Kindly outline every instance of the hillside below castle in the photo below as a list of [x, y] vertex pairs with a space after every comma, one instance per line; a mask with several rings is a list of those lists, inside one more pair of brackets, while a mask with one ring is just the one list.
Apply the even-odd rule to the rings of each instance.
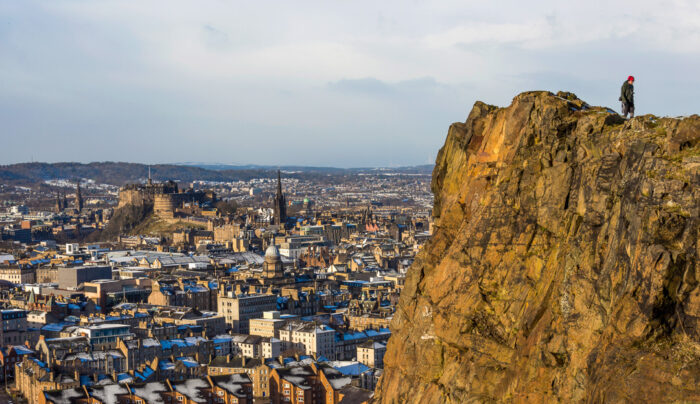
[[466, 122], [452, 124], [433, 173], [435, 233], [410, 270], [392, 326], [392, 335], [385, 358], [385, 372], [374, 398], [381, 403], [549, 402], [700, 402], [700, 244], [698, 240], [700, 200], [700, 116], [679, 119], [642, 116], [626, 121], [609, 109], [589, 106], [570, 93], [529, 92], [518, 95], [509, 107], [499, 108], [476, 102]]

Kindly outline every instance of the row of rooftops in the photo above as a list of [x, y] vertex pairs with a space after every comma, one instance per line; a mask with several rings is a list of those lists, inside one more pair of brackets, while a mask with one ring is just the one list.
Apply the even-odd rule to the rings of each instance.
[[[221, 334], [210, 339], [200, 336], [170, 339], [147, 338], [141, 339], [129, 339], [124, 341], [125, 346], [130, 349], [134, 349], [158, 347], [164, 350], [170, 350], [174, 348], [183, 348], [195, 346], [212, 340], [215, 346], [223, 343], [240, 344], [256, 344], [279, 341], [274, 338], [243, 334]], [[362, 331], [338, 332], [325, 324], [291, 321], [283, 329], [295, 332], [316, 333], [333, 333], [336, 342], [343, 341], [365, 340], [370, 342], [376, 339], [388, 339], [392, 332], [388, 328], [368, 329]], [[44, 339], [44, 342], [49, 350], [54, 349], [81, 351], [89, 344], [86, 337], [80, 335], [76, 336]], [[125, 327], [124, 325], [114, 324], [107, 324], [97, 327]], [[81, 329], [77, 326], [76, 331]]]
[[102, 379], [108, 381], [95, 383], [88, 387], [84, 385], [78, 388], [43, 392], [46, 398], [56, 404], [71, 404], [80, 398], [90, 398], [104, 404], [115, 404], [119, 396], [129, 396], [134, 399], [139, 398], [150, 404], [162, 404], [166, 402], [163, 395], [174, 392], [180, 393], [196, 403], [207, 403], [209, 394], [206, 390], [216, 387], [226, 390], [230, 394], [236, 397], [243, 398], [251, 398], [251, 380], [246, 374], [232, 374], [232, 375], [210, 376], [203, 378], [196, 378], [179, 381], [150, 382], [142, 384], [116, 383], [108, 379]]
[[[65, 385], [79, 381], [80, 389], [68, 389], [74, 393], [48, 392], [46, 398], [58, 403], [73, 403], [72, 399], [78, 397], [75, 393], [82, 392], [82, 398], [92, 397], [100, 401], [123, 394], [131, 393], [143, 398], [142, 393], [149, 389], [161, 391], [153, 387], [168, 383], [153, 382], [148, 384], [149, 377], [154, 373], [153, 366], [162, 371], [174, 370], [176, 366], [193, 367], [209, 366], [243, 368], [252, 369], [263, 364], [277, 371], [280, 378], [304, 390], [312, 388], [314, 383], [319, 383], [320, 373], [335, 391], [350, 385], [352, 378], [372, 370], [366, 366], [356, 361], [330, 361], [322, 356], [316, 359], [308, 356], [284, 357], [266, 359], [223, 356], [211, 358], [208, 364], [201, 364], [194, 358], [187, 355], [156, 360], [151, 366], [129, 373], [113, 373], [111, 379], [106, 375], [96, 373], [93, 377], [87, 376], [60, 374], [54, 374], [46, 363], [34, 358], [27, 359], [18, 365], [20, 370], [30, 373], [40, 370], [46, 373], [39, 380], [48, 380], [49, 372], [52, 380]], [[208, 388], [200, 381], [206, 379], [190, 379], [172, 383], [173, 390], [183, 394], [195, 402], [206, 396], [196, 390]], [[64, 356], [64, 360], [78, 360], [86, 362], [98, 360], [117, 359], [123, 358], [122, 352], [114, 350], [95, 352], [78, 352]], [[212, 380], [235, 384], [236, 380], [228, 379], [224, 376], [217, 376]], [[362, 345], [381, 349], [384, 344], [369, 342]], [[76, 342], [79, 338], [62, 338], [60, 342], [65, 343]], [[236, 388], [216, 384], [235, 395]], [[193, 338], [192, 340], [203, 341], [203, 338]], [[51, 344], [59, 340], [46, 340]]]

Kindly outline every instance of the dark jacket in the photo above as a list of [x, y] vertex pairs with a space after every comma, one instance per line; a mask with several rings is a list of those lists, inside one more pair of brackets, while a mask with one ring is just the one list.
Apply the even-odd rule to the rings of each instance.
[[621, 91], [620, 101], [630, 106], [634, 106], [634, 88], [633, 84], [630, 84], [629, 81], [625, 81], [622, 86]]

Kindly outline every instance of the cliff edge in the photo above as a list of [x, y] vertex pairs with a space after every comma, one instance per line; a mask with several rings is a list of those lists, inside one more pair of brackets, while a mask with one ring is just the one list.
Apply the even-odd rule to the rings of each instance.
[[626, 121], [609, 109], [589, 106], [571, 93], [528, 92], [518, 95], [506, 109], [476, 102], [466, 122], [453, 124], [438, 155], [433, 175], [435, 232], [410, 269], [392, 325], [392, 335], [385, 358], [385, 372], [376, 391], [375, 402], [388, 403], [548, 402], [584, 402], [588, 403], [700, 401], [700, 244], [699, 240], [700, 180], [700, 115], [677, 119], [642, 116]]

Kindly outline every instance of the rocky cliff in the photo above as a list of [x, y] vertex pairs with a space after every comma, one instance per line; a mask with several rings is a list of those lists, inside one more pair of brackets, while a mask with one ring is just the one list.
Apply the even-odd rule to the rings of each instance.
[[582, 402], [591, 403], [700, 401], [700, 250], [698, 218], [700, 195], [700, 116], [679, 119], [642, 116], [626, 121], [607, 108], [591, 107], [569, 93], [528, 92], [517, 96], [507, 109], [476, 102], [466, 122], [452, 124], [433, 173], [435, 233], [410, 270], [392, 326], [393, 333], [385, 359], [386, 370], [375, 395], [377, 403], [554, 402]]

